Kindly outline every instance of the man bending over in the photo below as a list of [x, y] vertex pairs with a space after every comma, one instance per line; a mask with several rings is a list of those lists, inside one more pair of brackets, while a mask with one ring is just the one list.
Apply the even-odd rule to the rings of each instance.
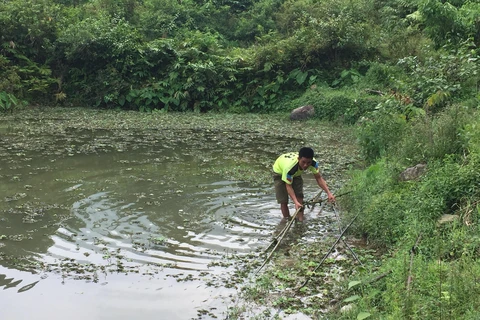
[[[304, 147], [300, 149], [298, 154], [294, 152], [284, 154], [278, 157], [273, 165], [274, 177], [274, 182], [277, 202], [281, 204], [281, 211], [284, 218], [290, 218], [290, 214], [288, 206], [289, 196], [295, 204], [296, 211], [302, 207], [304, 195], [303, 194], [303, 183], [302, 174], [307, 170], [313, 173], [319, 187], [327, 193], [328, 201], [335, 202], [335, 197], [330, 191], [326, 182], [320, 174], [318, 162], [314, 158], [314, 150], [308, 147]], [[304, 217], [303, 209], [298, 212], [297, 217], [297, 221], [303, 221]]]

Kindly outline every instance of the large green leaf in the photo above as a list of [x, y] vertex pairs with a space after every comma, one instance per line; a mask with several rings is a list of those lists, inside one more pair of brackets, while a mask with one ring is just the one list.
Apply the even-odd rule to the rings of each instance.
[[359, 295], [353, 295], [355, 296], [351, 296], [345, 299], [344, 298], [344, 302], [350, 302], [355, 301], [361, 298], [360, 297]]
[[367, 312], [360, 312], [357, 316], [357, 320], [362, 320], [367, 318], [371, 316], [371, 314]]
[[351, 281], [350, 283], [349, 281], [348, 288], [348, 289], [352, 289], [351, 288], [356, 286], [362, 283], [362, 281]]

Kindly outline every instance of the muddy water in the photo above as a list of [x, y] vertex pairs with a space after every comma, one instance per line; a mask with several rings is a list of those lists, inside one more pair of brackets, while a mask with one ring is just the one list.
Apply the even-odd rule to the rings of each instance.
[[[266, 163], [278, 155], [271, 145], [289, 146], [282, 137], [259, 135], [254, 138], [245, 132], [237, 131], [228, 133], [201, 129], [183, 130], [88, 130], [69, 128], [57, 132], [25, 131], [10, 121], [2, 121], [0, 132], [0, 319], [165, 319], [224, 318], [242, 279], [234, 279], [231, 272], [243, 268], [241, 258], [257, 251], [268, 243], [280, 220], [280, 215], [270, 183], [239, 182], [238, 176], [228, 179], [228, 170], [237, 169], [247, 176], [270, 170]], [[307, 187], [307, 194], [315, 194], [317, 189]], [[294, 139], [289, 142], [295, 145], [303, 143]], [[30, 127], [43, 125], [29, 122]]]

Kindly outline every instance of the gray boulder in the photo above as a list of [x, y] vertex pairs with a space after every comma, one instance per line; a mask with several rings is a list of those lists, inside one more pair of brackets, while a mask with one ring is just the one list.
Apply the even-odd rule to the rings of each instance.
[[437, 220], [437, 224], [439, 225], [444, 224], [451, 223], [459, 219], [459, 216], [457, 215], [448, 214], [444, 214]]
[[410, 167], [404, 170], [400, 175], [399, 179], [402, 181], [406, 181], [415, 180], [425, 173], [426, 169], [426, 164], [418, 164], [413, 167]]
[[315, 114], [315, 110], [313, 106], [311, 105], [307, 105], [295, 109], [291, 112], [290, 117], [291, 120], [304, 120], [313, 117]]

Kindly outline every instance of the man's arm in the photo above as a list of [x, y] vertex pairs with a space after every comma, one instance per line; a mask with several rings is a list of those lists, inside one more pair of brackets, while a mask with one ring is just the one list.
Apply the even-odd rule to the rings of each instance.
[[314, 174], [314, 176], [317, 182], [318, 186], [326, 192], [328, 197], [328, 201], [333, 202], [335, 201], [335, 197], [330, 191], [326, 182], [319, 172], [318, 173]]

